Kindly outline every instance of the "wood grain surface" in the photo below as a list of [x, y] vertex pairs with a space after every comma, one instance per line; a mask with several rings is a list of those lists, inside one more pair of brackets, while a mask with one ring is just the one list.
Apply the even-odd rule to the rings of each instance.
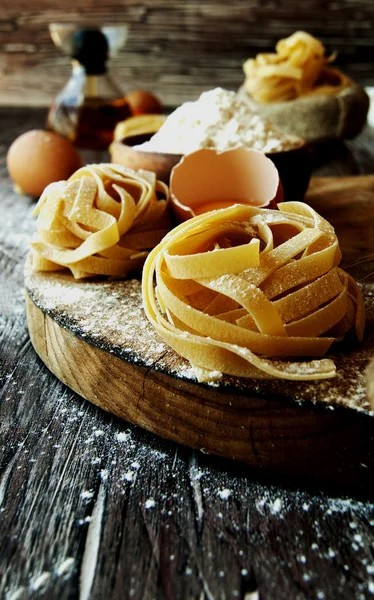
[[[140, 282], [132, 280], [104, 283], [76, 282], [71, 276], [58, 273], [33, 273], [28, 265], [25, 278], [28, 325], [32, 343], [42, 360], [58, 378], [88, 400], [112, 413], [159, 435], [207, 453], [242, 461], [251, 466], [279, 473], [349, 483], [357, 487], [371, 485], [374, 472], [374, 421], [372, 416], [356, 413], [360, 409], [372, 410], [366, 391], [369, 387], [366, 370], [374, 355], [374, 282], [373, 261], [360, 262], [361, 256], [374, 256], [374, 175], [313, 179], [306, 200], [333, 224], [339, 238], [344, 262], [356, 278], [367, 282], [363, 290], [367, 311], [365, 342], [356, 348], [349, 343], [334, 358], [337, 368], [337, 378], [322, 382], [304, 383], [248, 380], [228, 377], [212, 386], [197, 384], [192, 369], [188, 369], [188, 362], [169, 349], [153, 331], [142, 310]], [[102, 385], [104, 372], [109, 374], [106, 385]], [[117, 330], [113, 332], [113, 319]]]
[[0, 104], [37, 105], [48, 105], [70, 76], [69, 60], [54, 47], [48, 32], [48, 24], [52, 22], [70, 22], [92, 25], [116, 23], [129, 24], [129, 38], [124, 48], [111, 63], [112, 73], [124, 90], [150, 88], [167, 104], [178, 104], [188, 99], [195, 100], [202, 91], [219, 86], [237, 90], [243, 82], [242, 63], [259, 52], [273, 51], [277, 39], [288, 36], [297, 30], [305, 30], [319, 37], [330, 52], [338, 51], [336, 63], [361, 84], [373, 85], [374, 75], [372, 59], [373, 51], [372, 33], [374, 10], [372, 0], [338, 0], [331, 2], [312, 0], [301, 2], [297, 0], [234, 0], [229, 3], [212, 0], [203, 3], [192, 0], [173, 2], [169, 0], [144, 0], [136, 2], [129, 0], [81, 0], [78, 7], [76, 2], [69, 0], [60, 5], [53, 0], [2, 0], [0, 23]]
[[[74, 281], [62, 286], [62, 277], [29, 274], [26, 279], [26, 308], [30, 337], [35, 350], [46, 365], [59, 379], [82, 396], [105, 410], [161, 436], [204, 452], [243, 462], [252, 467], [283, 474], [343, 483], [357, 489], [371, 487], [374, 468], [374, 416], [356, 411], [362, 406], [370, 407], [365, 392], [368, 385], [365, 374], [370, 357], [374, 359], [374, 322], [371, 318], [374, 304], [368, 310], [367, 336], [363, 358], [358, 350], [339, 371], [339, 354], [336, 360], [341, 385], [328, 382], [311, 384], [295, 384], [291, 382], [260, 382], [228, 378], [218, 388], [195, 383], [193, 375], [183, 359], [165, 347], [156, 335], [147, 341], [155, 349], [162, 346], [149, 363], [146, 358], [146, 348], [136, 352], [136, 341], [149, 326], [141, 310], [140, 288], [137, 295], [138, 316], [129, 308], [128, 297], [132, 289], [114, 284], [104, 294], [98, 293], [97, 314], [107, 312], [113, 295], [122, 307], [117, 323], [125, 332], [115, 342], [111, 340], [111, 326], [106, 332], [107, 322], [91, 313], [89, 334], [85, 331], [86, 315], [82, 321], [73, 303], [66, 307], [64, 300], [74, 289]], [[84, 294], [94, 294], [92, 288], [82, 286], [77, 302], [84, 302]], [[125, 329], [128, 313], [132, 316], [128, 328], [132, 332], [133, 342]], [[55, 300], [52, 310], [50, 300], [55, 286]], [[308, 402], [308, 393], [312, 395], [315, 403]], [[346, 380], [351, 380], [351, 390]], [[345, 398], [348, 406], [342, 405]]]
[[[227, 463], [164, 440], [111, 416], [87, 402], [57, 380], [36, 356], [27, 333], [23, 288], [23, 270], [30, 236], [36, 226], [31, 215], [35, 202], [14, 193], [5, 168], [5, 149], [18, 133], [42, 122], [42, 111], [1, 110], [0, 173], [0, 353], [0, 598], [7, 600], [140, 599], [215, 599], [308, 600], [365, 600], [373, 597], [373, 549], [374, 501], [335, 491], [314, 490], [265, 477], [256, 471], [247, 474]], [[374, 173], [374, 156], [370, 152], [369, 136], [345, 147], [356, 169]], [[338, 163], [337, 172], [346, 172], [350, 163]]]

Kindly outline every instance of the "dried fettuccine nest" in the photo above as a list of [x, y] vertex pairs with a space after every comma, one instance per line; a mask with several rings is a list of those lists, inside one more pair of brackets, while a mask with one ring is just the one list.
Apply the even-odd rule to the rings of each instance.
[[99, 164], [82, 167], [68, 180], [51, 184], [46, 188], [37, 205], [34, 213], [39, 213], [37, 224], [37, 232], [31, 242], [33, 258], [32, 266], [34, 270], [48, 271], [69, 269], [76, 279], [99, 275], [124, 276], [141, 268], [148, 253], [160, 241], [170, 228], [168, 205], [169, 199], [169, 190], [165, 184], [156, 180], [155, 174], [146, 171], [136, 172], [121, 166], [112, 164]]
[[356, 282], [338, 266], [341, 256], [338, 241], [332, 226], [306, 204], [295, 202], [279, 204], [279, 211], [237, 205], [223, 210], [213, 211], [194, 218], [172, 230], [150, 254], [144, 264], [142, 288], [144, 309], [148, 318], [163, 339], [194, 366], [199, 380], [209, 380], [223, 373], [236, 376], [267, 378], [271, 377], [294, 380], [308, 380], [328, 378], [336, 375], [333, 360], [322, 358], [333, 343], [342, 339], [348, 330], [355, 329], [358, 339], [363, 337], [365, 315], [362, 297]]
[[369, 98], [364, 89], [357, 85], [341, 71], [328, 65], [336, 56], [327, 57], [325, 48], [321, 42], [306, 32], [299, 31], [286, 38], [278, 41], [275, 53], [260, 53], [254, 58], [248, 59], [244, 64], [245, 81], [238, 94], [242, 100], [246, 100], [251, 109], [256, 111], [288, 134], [299, 136], [310, 142], [316, 142], [334, 139], [354, 138], [361, 131], [365, 124], [369, 106]]
[[275, 53], [265, 53], [259, 54], [254, 58], [249, 59], [244, 63], [243, 67], [246, 78], [244, 86], [246, 90], [256, 102], [269, 102], [289, 100], [310, 93], [334, 94], [341, 88], [352, 84], [351, 80], [339, 71], [334, 70], [335, 81], [333, 85], [329, 85], [323, 78], [324, 70], [328, 71], [326, 66], [334, 57], [326, 58], [325, 49], [321, 42], [306, 32], [298, 31], [289, 37], [278, 41]]

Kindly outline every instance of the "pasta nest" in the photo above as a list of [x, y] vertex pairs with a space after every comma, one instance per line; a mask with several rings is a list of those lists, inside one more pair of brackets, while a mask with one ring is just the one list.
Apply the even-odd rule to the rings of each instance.
[[156, 180], [155, 174], [145, 171], [135, 172], [119, 165], [111, 164], [99, 164], [84, 167], [75, 172], [69, 180], [51, 184], [44, 191], [33, 214], [38, 214], [37, 231], [31, 243], [33, 258], [32, 266], [36, 270], [47, 271], [69, 269], [76, 279], [101, 275], [124, 276], [141, 268], [148, 253], [160, 241], [170, 228], [168, 205], [169, 201], [169, 190], [165, 184]]
[[326, 68], [326, 65], [334, 59], [334, 55], [327, 58], [325, 54], [325, 48], [321, 42], [306, 32], [299, 31], [287, 38], [278, 41], [275, 53], [260, 53], [254, 58], [249, 59], [244, 63], [243, 68], [246, 78], [244, 85], [246, 91], [258, 102], [270, 102], [291, 100], [300, 96], [314, 94], [334, 94], [342, 88], [352, 84], [351, 80], [337, 69]]
[[333, 227], [306, 204], [297, 202], [278, 204], [279, 211], [238, 205], [198, 216], [172, 230], [150, 254], [144, 265], [142, 286], [144, 310], [149, 320], [163, 339], [194, 366], [200, 381], [219, 378], [222, 373], [237, 376], [261, 378], [273, 377], [294, 380], [309, 380], [333, 377], [336, 372], [332, 359], [294, 360], [298, 357], [323, 357], [334, 342], [342, 339], [347, 331], [354, 327], [359, 341], [363, 337], [365, 313], [360, 289], [354, 280], [338, 266], [342, 255]]

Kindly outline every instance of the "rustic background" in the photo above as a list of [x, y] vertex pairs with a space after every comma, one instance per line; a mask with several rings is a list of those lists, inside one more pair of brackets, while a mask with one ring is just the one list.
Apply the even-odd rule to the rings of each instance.
[[374, 5], [373, 0], [267, 0], [232, 0], [228, 2], [212, 0], [187, 0], [180, 2], [169, 0], [65, 0], [62, 4], [52, 0], [1, 0], [0, 15], [0, 105], [47, 105], [69, 76], [70, 70], [68, 58], [55, 48], [49, 36], [48, 27], [49, 22], [78, 22], [90, 24], [107, 24], [124, 22], [129, 25], [129, 36], [125, 47], [112, 63], [111, 70], [125, 90], [144, 88], [157, 93], [166, 104], [175, 105], [187, 99], [195, 99], [201, 91], [220, 85], [235, 90], [242, 82], [242, 62], [259, 51], [271, 50], [278, 39], [302, 28], [316, 35], [331, 49], [339, 52], [337, 63], [361, 84], [374, 84]]
[[[0, 600], [281, 600], [374, 600], [373, 544], [374, 502], [354, 497], [358, 488], [346, 492], [304, 489], [303, 481], [282, 483], [253, 469], [245, 472], [238, 466], [171, 443], [107, 414], [68, 389], [49, 372], [34, 352], [28, 334], [24, 306], [23, 275], [29, 240], [36, 225], [31, 215], [35, 205], [31, 198], [14, 194], [5, 166], [6, 148], [22, 131], [43, 126], [45, 109], [0, 108], [0, 339]], [[367, 136], [346, 144], [360, 172], [374, 173], [374, 138]], [[365, 213], [371, 221], [373, 211], [362, 212], [361, 203], [352, 202], [352, 228]], [[329, 170], [331, 174], [342, 174], [341, 166], [352, 167], [351, 161]], [[373, 476], [368, 471], [368, 486]]]

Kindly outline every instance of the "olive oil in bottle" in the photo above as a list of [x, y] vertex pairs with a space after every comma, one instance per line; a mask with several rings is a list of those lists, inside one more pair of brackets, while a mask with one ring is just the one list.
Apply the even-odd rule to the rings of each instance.
[[68, 82], [55, 99], [49, 111], [47, 122], [48, 128], [67, 138], [78, 147], [99, 150], [108, 148], [113, 139], [113, 134], [116, 124], [131, 116], [131, 109], [123, 94], [107, 72], [108, 44], [106, 37], [99, 29], [86, 29], [78, 29], [73, 35], [72, 46], [72, 75]]

